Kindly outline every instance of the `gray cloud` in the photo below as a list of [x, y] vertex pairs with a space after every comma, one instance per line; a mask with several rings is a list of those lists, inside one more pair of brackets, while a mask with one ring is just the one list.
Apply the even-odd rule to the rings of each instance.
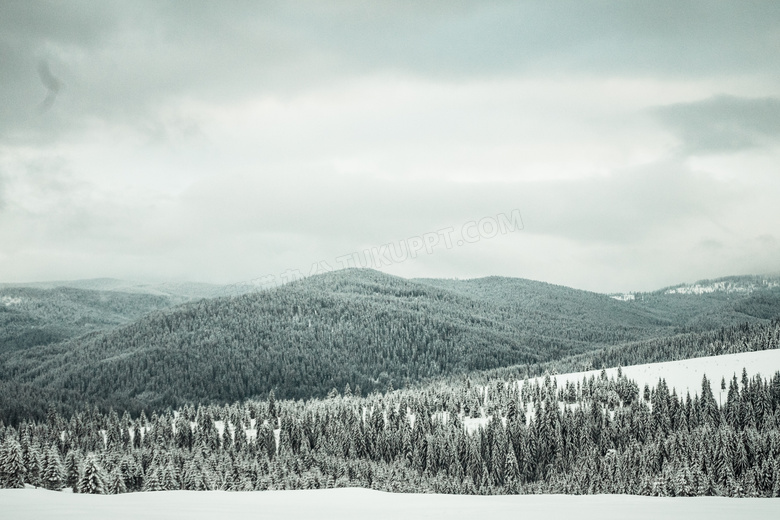
[[[550, 73], [615, 75], [640, 74], [692, 77], [731, 72], [761, 74], [780, 68], [780, 58], [771, 43], [780, 31], [780, 6], [777, 2], [717, 3], [689, 1], [655, 2], [651, 6], [630, 2], [571, 2], [393, 2], [380, 4], [358, 1], [331, 3], [242, 2], [188, 3], [186, 10], [175, 2], [70, 2], [4, 3], [0, 10], [0, 73], [4, 79], [0, 94], [8, 102], [0, 111], [0, 134], [21, 125], [28, 131], [48, 133], [74, 125], [83, 117], [117, 118], [136, 124], [146, 124], [151, 110], [177, 96], [193, 95], [216, 100], [265, 93], [281, 96], [343, 78], [378, 71], [399, 71], [425, 77], [443, 77], [455, 80], [477, 77]], [[48, 119], [41, 129], [29, 121], [40, 91], [36, 89], [35, 65], [41, 57], [47, 58], [70, 88], [60, 113]]]
[[216, 177], [193, 186], [181, 199], [187, 221], [198, 234], [223, 234], [225, 230], [244, 235], [281, 234], [342, 243], [381, 243], [520, 208], [525, 222], [524, 234], [564, 239], [582, 244], [625, 245], [641, 242], [690, 222], [705, 221], [722, 228], [721, 215], [749, 199], [749, 192], [692, 172], [681, 164], [670, 162], [650, 165], [617, 172], [600, 178], [540, 181], [502, 181], [471, 183], [413, 180], [402, 181], [361, 176], [303, 175], [270, 177]]
[[[680, 282], [680, 276], [708, 277], [776, 263], [777, 242], [766, 228], [777, 219], [774, 186], [766, 186], [761, 203], [751, 200], [767, 172], [746, 173], [744, 185], [689, 168], [686, 153], [746, 150], [775, 142], [780, 132], [778, 98], [719, 97], [655, 108], [651, 113], [682, 140], [681, 149], [669, 151], [669, 135], [648, 119], [644, 107], [738, 88], [777, 96], [779, 2], [581, 2], [447, 1], [413, 2], [119, 2], [100, 2], [0, 2], [0, 206], [9, 193], [21, 199], [5, 207], [0, 236], [9, 254], [0, 257], [0, 269], [14, 277], [63, 278], [74, 276], [175, 275], [223, 281], [383, 243], [520, 208], [526, 225], [521, 237], [539, 249], [478, 249], [457, 259], [466, 273], [534, 276], [514, 264], [537, 265], [537, 277], [593, 288], [607, 287], [619, 262], [625, 284], [652, 270], [659, 285]], [[716, 257], [722, 272], [697, 272]], [[689, 260], [669, 259], [672, 249]], [[45, 97], [49, 110], [37, 111]]]
[[777, 142], [780, 137], [780, 98], [745, 98], [724, 95], [691, 103], [675, 104], [657, 108], [654, 112], [682, 139], [683, 152], [728, 152], [758, 147]]

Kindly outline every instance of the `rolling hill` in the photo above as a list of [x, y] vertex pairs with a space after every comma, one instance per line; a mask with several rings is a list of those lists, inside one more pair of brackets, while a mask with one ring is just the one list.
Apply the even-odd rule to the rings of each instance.
[[228, 294], [239, 294], [249, 291], [251, 287], [217, 285], [201, 283], [181, 282], [146, 283], [107, 278], [81, 280], [7, 284], [0, 284], [0, 352], [14, 350], [60, 342], [99, 330], [106, 330], [130, 323], [148, 313], [202, 298], [211, 298]]
[[[408, 280], [369, 270], [352, 269], [316, 276], [271, 290], [238, 296], [198, 300], [147, 314], [132, 323], [59, 342], [0, 353], [0, 409], [5, 420], [42, 413], [49, 403], [66, 411], [89, 404], [130, 410], [155, 409], [195, 402], [232, 402], [275, 390], [280, 398], [323, 397], [331, 388], [360, 387], [365, 392], [400, 386], [435, 378], [516, 365], [531, 366], [645, 341], [661, 341], [696, 323], [699, 328], [708, 322], [701, 317], [718, 317], [717, 323], [767, 321], [740, 309], [759, 296], [769, 309], [780, 309], [780, 299], [773, 289], [724, 298], [660, 294], [654, 299], [625, 302], [604, 295], [533, 281], [492, 277], [475, 280]], [[663, 306], [663, 298], [687, 298], [683, 304]]]
[[22, 286], [0, 286], [0, 353], [58, 342], [92, 332], [127, 324], [150, 312], [168, 307], [176, 303], [168, 297], [150, 294], [89, 290], [65, 287], [38, 288]]

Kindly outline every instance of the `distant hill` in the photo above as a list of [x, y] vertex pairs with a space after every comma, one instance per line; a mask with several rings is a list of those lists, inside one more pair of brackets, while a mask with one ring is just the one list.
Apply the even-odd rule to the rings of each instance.
[[[194, 299], [218, 297], [226, 295], [229, 287], [223, 285], [193, 282], [145, 282], [133, 281], [111, 278], [98, 278], [67, 281], [58, 281], [23, 283], [8, 283], [0, 284], [0, 290], [17, 288], [48, 289], [69, 288], [89, 291], [116, 292], [162, 296], [169, 298], [174, 303], [182, 303]], [[248, 292], [248, 289], [235, 288], [230, 285], [231, 294], [237, 294], [243, 292]]]
[[[663, 338], [710, 323], [722, 324], [766, 321], [762, 316], [780, 309], [780, 297], [772, 290], [721, 298], [710, 295], [652, 295], [628, 303], [605, 295], [526, 280], [493, 277], [474, 280], [408, 280], [370, 270], [350, 269], [308, 278], [271, 290], [238, 296], [198, 300], [147, 314], [129, 324], [62, 342], [0, 353], [0, 411], [7, 419], [56, 402], [63, 410], [88, 404], [132, 410], [155, 409], [193, 402], [231, 402], [275, 390], [280, 398], [305, 398], [324, 395], [332, 388], [361, 387], [365, 393], [439, 377], [516, 365], [532, 366], [617, 345]], [[751, 313], [758, 301], [761, 313]]]
[[59, 287], [46, 289], [16, 286], [0, 286], [0, 353], [58, 342], [91, 332], [127, 324], [150, 312], [171, 306], [175, 303], [169, 297], [147, 294], [133, 294], [120, 292], [85, 290], [66, 287]]
[[[715, 329], [721, 327], [769, 319], [780, 316], [780, 277], [775, 275], [763, 276], [734, 276], [696, 282], [692, 284], [681, 284], [651, 292], [631, 294], [623, 304], [645, 309], [662, 319], [673, 321], [681, 332], [695, 332]], [[628, 295], [618, 295], [623, 298]]]
[[250, 288], [187, 282], [144, 283], [108, 278], [86, 280], [7, 284], [0, 284], [0, 352], [14, 350], [60, 342], [99, 330], [104, 330], [127, 324], [150, 312], [170, 307], [194, 300], [247, 292]]

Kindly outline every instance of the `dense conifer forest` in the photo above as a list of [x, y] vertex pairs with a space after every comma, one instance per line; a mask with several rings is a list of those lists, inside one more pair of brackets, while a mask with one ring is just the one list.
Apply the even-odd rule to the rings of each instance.
[[[116, 293], [110, 297], [84, 289], [21, 289], [2, 312], [49, 323], [103, 323], [98, 329], [59, 343], [8, 344], [0, 352], [0, 483], [7, 488], [29, 485], [87, 493], [116, 493], [178, 489], [264, 490], [359, 486], [390, 491], [484, 494], [519, 493], [622, 493], [670, 496], [780, 496], [780, 372], [767, 380], [747, 375], [722, 382], [729, 396], [719, 407], [705, 377], [699, 395], [676, 395], [661, 379], [654, 388], [641, 388], [623, 375], [592, 377], [559, 388], [548, 374], [777, 348], [780, 343], [780, 319], [769, 319], [778, 303], [775, 289], [704, 295], [647, 293], [629, 301], [526, 280], [405, 280], [364, 269], [313, 277], [269, 291], [194, 301], [173, 307], [160, 295]], [[710, 320], [728, 325], [709, 329]], [[116, 325], [144, 313], [130, 324]]]
[[175, 303], [167, 296], [109, 291], [96, 291], [65, 287], [43, 288], [0, 286], [0, 354], [58, 342], [71, 338], [82, 336], [90, 332], [112, 328], [130, 323], [153, 311], [169, 307]]
[[[776, 326], [764, 317], [780, 305], [780, 293], [774, 288], [743, 292], [696, 295], [648, 293], [633, 301], [618, 301], [607, 296], [529, 280], [492, 277], [475, 280], [408, 280], [369, 270], [352, 269], [313, 277], [270, 290], [230, 297], [202, 299], [150, 313], [126, 325], [99, 330], [62, 342], [15, 348], [0, 348], [0, 418], [12, 425], [23, 419], [42, 418], [50, 405], [65, 415], [95, 405], [104, 412], [113, 407], [135, 414], [191, 404], [224, 404], [263, 395], [273, 389], [280, 398], [301, 399], [325, 396], [333, 387], [359, 386], [367, 392], [406, 387], [428, 381], [489, 370], [528, 374], [670, 360], [776, 344]], [[63, 302], [86, 301], [103, 314], [127, 316], [166, 302], [161, 296], [99, 292], [67, 288], [47, 290], [63, 296], [36, 307], [51, 323], [81, 323]], [[709, 320], [730, 326], [698, 333]], [[16, 302], [3, 311], [7, 314], [34, 307]], [[773, 338], [750, 341], [739, 338], [767, 333]]]
[[65, 418], [52, 409], [44, 421], [24, 421], [16, 427], [0, 426], [0, 481], [4, 487], [21, 487], [24, 483], [56, 490], [71, 486], [78, 493], [116, 493], [181, 489], [208, 490], [310, 489], [357, 486], [389, 491], [482, 494], [523, 493], [621, 493], [666, 496], [780, 496], [780, 371], [767, 381], [744, 373], [728, 382], [728, 400], [719, 408], [705, 376], [700, 395], [677, 396], [661, 379], [655, 388], [641, 388], [621, 374], [616, 378], [594, 377], [560, 388], [548, 377], [541, 381], [493, 380], [485, 387], [465, 382], [360, 397], [358, 389], [333, 390], [328, 398], [305, 401], [277, 401], [272, 392], [266, 400], [226, 406], [186, 406], [177, 410], [133, 418], [126, 413], [87, 411]]

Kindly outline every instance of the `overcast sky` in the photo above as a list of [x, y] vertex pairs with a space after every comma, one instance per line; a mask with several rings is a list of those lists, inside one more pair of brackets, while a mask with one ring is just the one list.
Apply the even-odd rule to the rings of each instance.
[[[392, 2], [51, 2], [3, 1], [0, 12], [0, 283], [103, 277], [231, 283], [297, 270], [307, 275], [313, 264], [340, 267], [336, 259], [365, 248], [416, 243], [410, 239], [452, 228], [455, 240], [381, 267], [383, 271], [407, 277], [516, 276], [604, 292], [654, 289], [681, 282], [728, 275], [780, 272], [780, 2], [664, 2], [460, 2]], [[518, 209], [524, 229], [492, 234], [489, 223]], [[474, 240], [457, 240], [465, 225]]]

